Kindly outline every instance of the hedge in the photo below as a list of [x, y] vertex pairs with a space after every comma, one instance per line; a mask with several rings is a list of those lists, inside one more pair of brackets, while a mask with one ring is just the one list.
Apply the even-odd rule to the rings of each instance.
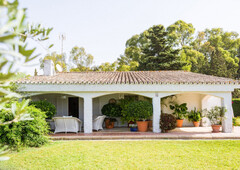
[[240, 98], [236, 98], [238, 99], [232, 99], [232, 104], [234, 115], [235, 117], [240, 116]]

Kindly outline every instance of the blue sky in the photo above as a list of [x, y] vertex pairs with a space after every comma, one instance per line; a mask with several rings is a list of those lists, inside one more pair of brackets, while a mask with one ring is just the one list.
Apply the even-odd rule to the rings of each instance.
[[[85, 47], [86, 51], [94, 56], [94, 65], [98, 65], [104, 62], [112, 62], [116, 60], [119, 55], [124, 53], [125, 43], [132, 35], [139, 34], [153, 25], [161, 24], [166, 27], [180, 19], [193, 24], [197, 32], [209, 28], [220, 27], [227, 31], [235, 31], [240, 33], [240, 24], [239, 20], [240, 16], [239, 9], [240, 5], [240, 1], [236, 0], [148, 0], [121, 0], [117, 1], [111, 0], [43, 0], [39, 1], [35, 0], [20, 0], [20, 7], [28, 8], [27, 13], [29, 23], [40, 23], [44, 26], [54, 28], [51, 33], [49, 42], [43, 44], [46, 45], [53, 43], [54, 45], [50, 52], [56, 51], [60, 53], [60, 42], [58, 35], [63, 33], [67, 36], [64, 42], [64, 52], [68, 53], [74, 45]], [[21, 68], [20, 70], [29, 74], [33, 74], [35, 68], [39, 69], [39, 63], [37, 58], [30, 66]], [[34, 42], [30, 42], [30, 46], [37, 46], [42, 58], [47, 52]]]

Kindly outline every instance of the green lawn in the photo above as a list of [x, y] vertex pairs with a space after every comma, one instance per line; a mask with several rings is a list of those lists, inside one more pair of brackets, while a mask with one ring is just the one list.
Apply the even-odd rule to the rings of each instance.
[[65, 141], [53, 142], [40, 148], [29, 148], [22, 151], [9, 154], [11, 158], [9, 161], [0, 162], [0, 169], [57, 169], [158, 169], [162, 168], [171, 169], [193, 169], [197, 168], [206, 169], [240, 169], [240, 141], [236, 140], [224, 140], [206, 141], [158, 140], [154, 141]]

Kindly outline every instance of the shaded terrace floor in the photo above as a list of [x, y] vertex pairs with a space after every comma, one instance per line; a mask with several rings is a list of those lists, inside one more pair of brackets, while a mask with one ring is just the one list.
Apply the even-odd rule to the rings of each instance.
[[84, 132], [78, 133], [62, 133], [52, 134], [51, 133], [50, 138], [54, 140], [110, 140], [119, 139], [117, 140], [126, 139], [124, 140], [131, 139], [240, 139], [240, 127], [234, 127], [234, 129], [233, 133], [211, 133], [211, 127], [185, 127], [181, 128], [177, 128], [167, 133], [154, 133], [150, 131], [146, 132], [131, 132], [130, 133], [129, 128], [121, 128], [105, 129], [101, 131], [94, 131], [93, 133], [87, 134], [82, 133]]

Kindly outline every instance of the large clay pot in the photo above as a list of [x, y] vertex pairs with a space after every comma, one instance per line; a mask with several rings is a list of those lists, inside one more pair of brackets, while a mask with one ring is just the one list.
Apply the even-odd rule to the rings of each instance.
[[138, 129], [139, 132], [146, 132], [148, 129], [148, 121], [137, 121]]
[[107, 129], [111, 129], [114, 128], [114, 122], [111, 122], [110, 119], [106, 119], [105, 122], [105, 126]]
[[215, 133], [219, 133], [220, 131], [220, 129], [221, 125], [212, 125], [212, 132]]
[[177, 119], [176, 121], [177, 125], [175, 126], [179, 127], [182, 127], [183, 121], [183, 119]]
[[148, 123], [148, 130], [151, 131], [153, 130], [153, 127], [152, 120], [149, 120]]
[[194, 127], [199, 127], [200, 122], [194, 121], [193, 120]]
[[148, 126], [149, 128], [153, 127], [152, 122], [152, 120], [149, 120], [148, 122]]

